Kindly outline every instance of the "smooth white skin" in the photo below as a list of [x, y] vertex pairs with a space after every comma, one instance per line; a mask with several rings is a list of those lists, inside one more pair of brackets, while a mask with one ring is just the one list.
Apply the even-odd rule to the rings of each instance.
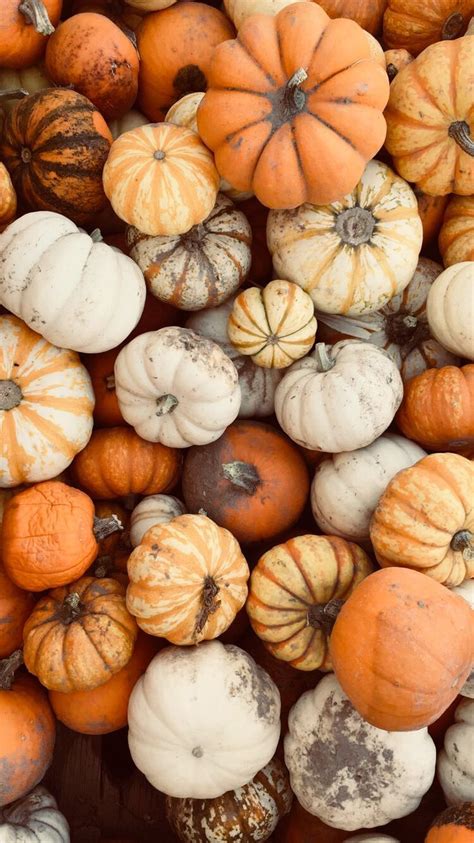
[[444, 740], [444, 746], [438, 755], [437, 774], [448, 805], [457, 805], [465, 802], [474, 801], [474, 699], [465, 699], [456, 707], [455, 718], [456, 722], [447, 729]]
[[130, 541], [133, 547], [139, 546], [146, 532], [152, 527], [158, 524], [166, 523], [186, 512], [184, 504], [177, 498], [170, 495], [157, 494], [145, 497], [139, 502], [132, 512], [130, 520]]
[[453, 265], [440, 274], [433, 284], [427, 298], [427, 317], [431, 333], [447, 350], [469, 360], [474, 360], [474, 261], [465, 261]]
[[67, 820], [58, 809], [56, 801], [50, 793], [42, 786], [37, 786], [26, 796], [0, 811], [0, 843], [70, 843], [70, 832]]

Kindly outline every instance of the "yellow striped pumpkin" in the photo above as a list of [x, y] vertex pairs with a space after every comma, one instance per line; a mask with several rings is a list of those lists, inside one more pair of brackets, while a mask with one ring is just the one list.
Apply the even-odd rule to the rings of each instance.
[[90, 378], [77, 353], [53, 346], [13, 315], [0, 316], [0, 487], [13, 487], [26, 482], [37, 482], [55, 477], [69, 465], [76, 454], [86, 446], [92, 432], [94, 399]]

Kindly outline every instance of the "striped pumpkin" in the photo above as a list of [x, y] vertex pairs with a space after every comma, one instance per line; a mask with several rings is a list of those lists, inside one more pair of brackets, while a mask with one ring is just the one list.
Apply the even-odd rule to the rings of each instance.
[[123, 134], [113, 143], [103, 174], [103, 181], [105, 192], [118, 216], [144, 233], [155, 236], [183, 234], [202, 221], [210, 214], [216, 202], [219, 180], [212, 155], [194, 131], [167, 123], [139, 127]]
[[0, 156], [10, 173], [19, 197], [27, 207], [36, 210], [56, 211], [78, 222], [85, 222], [105, 206], [106, 200], [101, 179], [103, 167], [109, 153], [112, 137], [105, 121], [88, 99], [72, 90], [61, 88], [48, 88], [21, 99], [5, 118], [3, 138], [0, 147]]
[[363, 579], [372, 572], [373, 567], [367, 554], [357, 545], [335, 536], [304, 535], [292, 539], [271, 549], [260, 558], [251, 576], [249, 596], [246, 607], [253, 630], [263, 641], [273, 656], [289, 663], [295, 668], [307, 671], [332, 669], [328, 646], [331, 629], [341, 605]]
[[454, 264], [469, 261], [474, 261], [474, 196], [452, 196], [447, 206], [442, 226], [439, 235], [439, 248], [445, 268]]
[[216, 638], [228, 628], [247, 599], [249, 568], [238, 543], [231, 533], [203, 515], [190, 515], [184, 514], [165, 524], [160, 524], [147, 531], [141, 544], [132, 552], [127, 565], [130, 582], [127, 592], [127, 607], [136, 618], [139, 626], [147, 633], [165, 638], [174, 644], [189, 645]]
[[76, 453], [86, 446], [92, 431], [93, 393], [89, 376], [76, 353], [53, 346], [13, 315], [0, 316], [0, 487], [13, 487], [25, 482], [36, 482], [55, 477], [69, 465]]

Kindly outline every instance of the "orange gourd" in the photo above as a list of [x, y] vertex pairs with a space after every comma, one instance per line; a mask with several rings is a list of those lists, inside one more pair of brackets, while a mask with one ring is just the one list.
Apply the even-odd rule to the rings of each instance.
[[443, 40], [452, 40], [460, 37], [465, 33], [470, 19], [474, 12], [474, 4], [471, 0], [416, 0], [389, 0], [383, 19], [383, 40], [388, 48], [404, 48], [415, 56], [422, 52], [428, 46]]
[[0, 163], [0, 226], [4, 226], [14, 218], [17, 208], [17, 200], [16, 193], [9, 174], [4, 164]]
[[34, 606], [34, 599], [32, 594], [19, 588], [9, 579], [0, 561], [0, 659], [6, 658], [22, 645], [23, 637], [23, 627]]
[[414, 191], [418, 202], [418, 211], [422, 222], [423, 230], [423, 240], [422, 249], [432, 243], [437, 237], [441, 228], [445, 211], [449, 200], [449, 196], [431, 196], [425, 193], [420, 189], [416, 187]]
[[467, 196], [463, 197], [453, 196], [447, 205], [438, 239], [439, 248], [445, 268], [457, 263], [468, 261], [474, 261], [474, 196]]
[[97, 354], [84, 355], [83, 361], [90, 375], [95, 398], [94, 415], [94, 420], [96, 427], [112, 427], [118, 425], [125, 425], [118, 403], [115, 388], [114, 365], [121, 347]]
[[352, 20], [359, 24], [363, 29], [374, 35], [378, 33], [381, 28], [383, 16], [387, 4], [387, 0], [322, 0], [319, 4], [327, 13], [332, 18], [347, 18]]
[[58, 24], [62, 8], [62, 0], [2, 0], [0, 7], [0, 68], [22, 69], [27, 68], [36, 63], [41, 57], [46, 47], [47, 37], [54, 31], [54, 27]]
[[409, 64], [413, 60], [413, 56], [406, 50], [402, 49], [392, 49], [384, 52], [387, 74], [391, 82], [400, 70]]
[[474, 802], [470, 802], [450, 807], [437, 816], [432, 823], [425, 838], [425, 843], [473, 843], [474, 837]]

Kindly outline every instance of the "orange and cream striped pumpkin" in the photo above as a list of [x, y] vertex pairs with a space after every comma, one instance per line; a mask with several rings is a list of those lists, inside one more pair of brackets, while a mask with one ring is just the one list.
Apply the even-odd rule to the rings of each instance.
[[184, 514], [165, 524], [160, 524], [148, 530], [141, 543], [132, 553], [128, 561], [129, 586], [127, 590], [127, 608], [136, 617], [138, 625], [147, 633], [166, 638], [173, 644], [189, 645], [218, 637], [228, 628], [246, 601], [248, 589], [249, 568], [237, 541], [229, 531], [219, 526], [206, 516]]
[[13, 315], [0, 316], [0, 487], [13, 487], [26, 482], [37, 482], [55, 477], [69, 465], [76, 454], [86, 446], [92, 432], [94, 399], [90, 378], [77, 353], [53, 346]]
[[474, 196], [452, 196], [447, 206], [439, 235], [439, 249], [446, 268], [458, 263], [469, 261], [474, 261]]
[[193, 226], [203, 221], [210, 213], [215, 205], [219, 184], [219, 178], [212, 155], [194, 131], [168, 123], [161, 123], [138, 127], [121, 135], [112, 145], [103, 173], [104, 190], [116, 214], [123, 220], [145, 234], [154, 235], [173, 235], [186, 233]]

